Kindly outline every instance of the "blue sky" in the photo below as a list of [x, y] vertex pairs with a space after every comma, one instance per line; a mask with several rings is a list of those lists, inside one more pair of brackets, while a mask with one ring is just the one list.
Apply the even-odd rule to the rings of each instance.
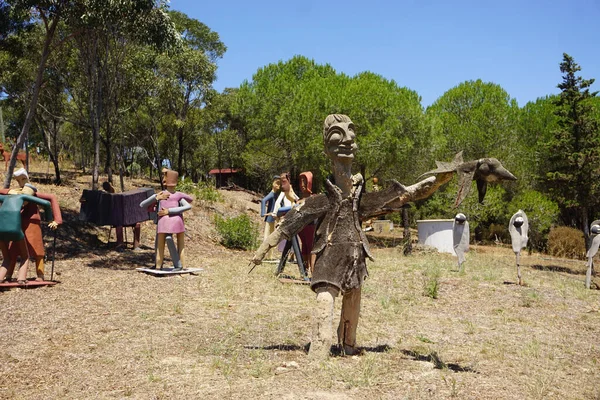
[[250, 80], [258, 68], [301, 54], [321, 64], [329, 64], [337, 71], [352, 75], [365, 71], [371, 71], [418, 92], [424, 106], [430, 105], [446, 91], [464, 81], [479, 79], [500, 84], [521, 106], [540, 97], [558, 92], [556, 85], [562, 80], [559, 68], [563, 52], [569, 53], [582, 68], [580, 75], [586, 79], [597, 78], [592, 90], [600, 90], [600, 0], [544, 1], [411, 1], [353, 1], [315, 1], [311, 0], [289, 1], [227, 1], [200, 2], [189, 0], [171, 0], [170, 7], [201, 21], [218, 33], [228, 49], [219, 63], [218, 78], [214, 86], [219, 91], [226, 87], [237, 87], [245, 80]]

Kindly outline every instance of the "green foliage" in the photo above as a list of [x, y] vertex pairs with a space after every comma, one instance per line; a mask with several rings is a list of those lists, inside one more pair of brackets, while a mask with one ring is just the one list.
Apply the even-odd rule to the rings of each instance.
[[[458, 184], [457, 179], [453, 179], [444, 189], [437, 192], [422, 203], [418, 204], [415, 213], [417, 219], [452, 219], [459, 212], [463, 213], [468, 217], [471, 232], [488, 227], [493, 223], [507, 225], [508, 221], [510, 217], [507, 210], [508, 198], [508, 194], [505, 188], [499, 185], [489, 185], [487, 191], [483, 204], [479, 203], [477, 193], [476, 184], [472, 182], [472, 187], [470, 193], [457, 210], [453, 206], [458, 188]], [[482, 241], [486, 237], [480, 237]]]
[[381, 177], [415, 174], [415, 147], [427, 141], [423, 112], [418, 94], [378, 75], [368, 72], [351, 77], [338, 73], [330, 65], [320, 65], [302, 56], [297, 56], [287, 61], [269, 65], [256, 71], [251, 82], [244, 82], [239, 90], [234, 112], [240, 123], [248, 140], [242, 156], [246, 173], [261, 182], [260, 187], [268, 186], [268, 177], [287, 169], [295, 176], [302, 171], [309, 170], [314, 173], [316, 185], [329, 173], [330, 165], [323, 152], [322, 127], [324, 118], [330, 113], [340, 113], [349, 115], [357, 127], [358, 152], [355, 167], [365, 172], [367, 178], [375, 173]]
[[240, 216], [226, 219], [218, 215], [215, 215], [214, 220], [215, 225], [221, 237], [221, 242], [225, 247], [235, 249], [250, 250], [256, 248], [256, 244], [258, 236], [258, 228], [256, 224], [252, 222], [249, 216], [242, 214]]
[[203, 182], [198, 185], [197, 196], [198, 199], [211, 203], [216, 202], [223, 202], [223, 197], [211, 182]]
[[127, 167], [127, 171], [133, 176], [139, 176], [139, 175], [141, 171], [141, 166], [137, 162], [133, 162]]
[[561, 90], [561, 94], [555, 101], [556, 109], [555, 113], [558, 118], [558, 128], [554, 131], [553, 135], [547, 143], [547, 149], [549, 169], [546, 174], [545, 182], [552, 198], [556, 200], [566, 218], [564, 222], [570, 224], [574, 216], [577, 225], [589, 234], [587, 225], [592, 209], [600, 204], [600, 182], [598, 178], [598, 165], [600, 165], [600, 134], [599, 123], [595, 116], [596, 111], [593, 106], [592, 100], [598, 92], [590, 92], [589, 87], [593, 84], [594, 79], [586, 80], [575, 74], [581, 69], [571, 56], [564, 52], [560, 70], [563, 75], [563, 80], [558, 86]]
[[457, 152], [462, 151], [470, 159], [484, 157], [495, 157], [503, 161], [510, 171], [511, 164], [507, 162], [511, 152], [511, 144], [516, 137], [516, 131], [518, 120], [518, 107], [516, 101], [510, 97], [506, 91], [496, 84], [478, 80], [464, 82], [446, 92], [427, 109], [427, 114], [433, 133], [433, 145], [432, 154], [436, 157], [444, 159], [453, 157]]
[[559, 206], [547, 196], [542, 193], [532, 190], [525, 190], [514, 197], [510, 204], [510, 208], [513, 213], [520, 209], [524, 211], [528, 218], [529, 222], [529, 245], [540, 251], [545, 251], [549, 232], [551, 227], [558, 221], [559, 213]]
[[423, 291], [424, 295], [433, 299], [437, 299], [439, 295], [441, 272], [439, 266], [435, 265], [427, 268], [427, 270], [423, 272], [424, 277], [423, 280]]
[[201, 200], [210, 203], [223, 201], [221, 194], [214, 187], [214, 185], [209, 182], [202, 182], [196, 185], [190, 178], [186, 177], [184, 180], [180, 180], [177, 185], [176, 190], [182, 192], [193, 195], [197, 200]]
[[574, 228], [562, 226], [564, 227], [557, 227], [551, 230], [548, 237], [548, 253], [553, 256], [557, 257], [561, 257], [579, 259], [584, 260], [586, 251], [585, 240], [583, 232]]
[[548, 162], [549, 156], [547, 143], [552, 139], [552, 132], [558, 128], [558, 119], [556, 115], [556, 95], [539, 98], [534, 102], [530, 102], [520, 109], [518, 132], [518, 140], [512, 148], [513, 156], [510, 170], [520, 179], [517, 183], [520, 188], [527, 190], [533, 189], [544, 192], [543, 180], [551, 166]]

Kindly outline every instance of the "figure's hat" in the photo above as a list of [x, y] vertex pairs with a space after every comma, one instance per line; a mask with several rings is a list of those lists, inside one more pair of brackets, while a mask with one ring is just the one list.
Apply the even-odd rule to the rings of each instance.
[[21, 168], [15, 171], [14, 170], [13, 176], [16, 177], [20, 176], [24, 176], [29, 179], [27, 171], [23, 168]]

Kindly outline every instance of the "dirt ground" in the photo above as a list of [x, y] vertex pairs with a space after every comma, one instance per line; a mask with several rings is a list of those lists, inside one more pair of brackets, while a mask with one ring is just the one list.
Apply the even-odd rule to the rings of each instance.
[[[584, 289], [585, 263], [535, 254], [522, 256], [524, 286], [517, 286], [515, 262], [511, 248], [472, 246], [463, 273], [458, 273], [454, 256], [421, 251], [405, 258], [397, 248], [374, 249], [376, 261], [369, 264], [370, 277], [364, 286], [358, 340], [364, 351], [361, 356], [341, 357], [334, 348], [334, 355], [322, 363], [310, 363], [305, 353], [311, 337], [311, 311], [315, 297], [307, 286], [282, 284], [272, 275], [276, 265], [264, 263], [248, 275], [251, 253], [224, 249], [211, 222], [214, 213], [230, 216], [245, 212], [259, 220], [256, 198], [241, 192], [222, 192], [226, 202], [210, 204], [193, 203], [194, 208], [186, 214], [187, 267], [202, 267], [205, 271], [192, 275], [158, 278], [134, 271], [139, 266], [152, 266], [154, 227], [150, 221], [143, 224], [142, 251], [118, 251], [107, 245], [108, 228], [84, 224], [77, 219], [81, 189], [88, 187], [89, 177], [72, 174], [60, 188], [38, 182], [39, 190], [60, 194], [65, 224], [58, 229], [54, 278], [60, 281], [56, 286], [36, 289], [17, 289], [1, 292], [0, 399], [123, 399], [248, 399], [252, 398], [281, 399], [600, 399], [600, 291]], [[147, 186], [149, 182], [133, 181], [127, 187]], [[297, 273], [294, 263], [287, 265], [285, 273]], [[46, 234], [47, 249], [51, 252], [52, 234]], [[341, 305], [336, 301], [336, 316]]]

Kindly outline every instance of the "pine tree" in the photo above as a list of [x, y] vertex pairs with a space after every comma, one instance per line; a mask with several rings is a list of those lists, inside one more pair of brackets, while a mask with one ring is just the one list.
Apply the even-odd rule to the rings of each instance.
[[555, 114], [558, 118], [558, 129], [554, 130], [553, 138], [548, 142], [550, 158], [548, 164], [550, 168], [546, 175], [546, 184], [549, 192], [559, 204], [563, 221], [568, 225], [580, 227], [589, 238], [589, 218], [600, 202], [600, 134], [598, 122], [594, 117], [594, 110], [590, 99], [594, 98], [598, 92], [590, 92], [590, 86], [594, 83], [594, 79], [586, 80], [575, 74], [582, 69], [570, 55], [564, 53], [560, 69], [563, 74], [563, 81], [558, 86], [562, 93], [554, 102], [556, 106]]

